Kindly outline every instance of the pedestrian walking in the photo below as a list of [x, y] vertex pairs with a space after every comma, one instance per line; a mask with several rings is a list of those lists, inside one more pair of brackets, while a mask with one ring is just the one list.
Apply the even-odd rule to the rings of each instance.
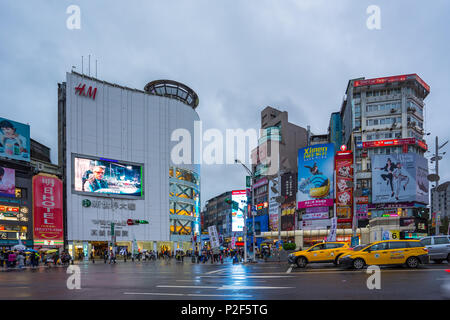
[[10, 268], [14, 268], [16, 265], [16, 254], [14, 252], [10, 252], [8, 256], [8, 263]]
[[95, 253], [91, 252], [90, 257], [92, 261], [92, 263], [95, 263], [94, 254]]
[[106, 263], [108, 259], [108, 250], [105, 250], [104, 255], [104, 262], [106, 265]]
[[24, 267], [24, 262], [25, 258], [23, 254], [21, 253], [23, 252], [19, 252], [17, 255], [17, 259], [16, 257], [18, 268], [21, 269]]
[[4, 250], [3, 249], [0, 253], [0, 264], [3, 269], [4, 265], [4, 264], [6, 260], [7, 260], [6, 255]]

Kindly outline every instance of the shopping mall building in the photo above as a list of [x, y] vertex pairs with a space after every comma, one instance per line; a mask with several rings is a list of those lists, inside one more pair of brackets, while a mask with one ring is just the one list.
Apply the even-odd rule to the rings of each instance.
[[[66, 81], [58, 84], [59, 152], [59, 161], [64, 177], [65, 239], [70, 253], [76, 257], [101, 254], [115, 242], [119, 253], [122, 249], [156, 250], [182, 248], [186, 250], [192, 246], [193, 235], [199, 234], [200, 205], [200, 166], [188, 161], [178, 164], [172, 163], [171, 151], [183, 138], [172, 137], [174, 130], [182, 129], [191, 135], [190, 145], [194, 146], [194, 122], [200, 119], [195, 109], [199, 102], [197, 94], [184, 84], [169, 80], [159, 80], [148, 83], [142, 91], [107, 82], [74, 72], [66, 74]], [[140, 220], [140, 224], [130, 224], [131, 220]]]

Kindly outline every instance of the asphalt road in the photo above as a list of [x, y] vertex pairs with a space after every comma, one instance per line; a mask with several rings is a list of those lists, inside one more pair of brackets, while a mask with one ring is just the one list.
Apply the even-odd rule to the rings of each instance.
[[375, 299], [388, 300], [399, 299], [438, 300], [443, 299], [440, 288], [444, 281], [450, 281], [450, 275], [444, 271], [450, 268], [448, 264], [421, 266], [417, 269], [410, 269], [401, 266], [381, 268], [380, 289], [368, 290], [367, 281], [371, 275], [365, 270], [360, 271], [340, 269], [331, 264], [308, 265], [305, 269], [299, 269], [286, 263], [258, 263], [246, 265], [234, 265], [229, 262], [222, 264], [194, 264], [187, 260], [183, 263], [173, 261], [125, 262], [121, 261], [114, 265], [105, 264], [101, 261], [76, 264], [80, 271], [80, 289], [68, 289], [68, 279], [72, 276], [70, 283], [74, 283], [72, 274], [67, 274], [67, 267], [58, 267], [5, 271], [0, 272], [0, 300], [32, 299], [71, 300], [75, 299], [90, 300], [103, 299], [122, 300], [131, 299], [160, 300], [298, 300]]

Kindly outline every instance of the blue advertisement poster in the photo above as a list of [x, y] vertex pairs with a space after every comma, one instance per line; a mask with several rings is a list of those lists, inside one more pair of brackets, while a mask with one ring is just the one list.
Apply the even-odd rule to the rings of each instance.
[[30, 126], [25, 124], [20, 123], [7, 119], [0, 117], [0, 157], [4, 157], [6, 158], [25, 161], [30, 162]]
[[304, 208], [320, 206], [333, 206], [334, 192], [334, 154], [335, 156], [334, 144], [319, 144], [300, 149], [298, 150], [298, 191], [297, 196], [298, 208]]

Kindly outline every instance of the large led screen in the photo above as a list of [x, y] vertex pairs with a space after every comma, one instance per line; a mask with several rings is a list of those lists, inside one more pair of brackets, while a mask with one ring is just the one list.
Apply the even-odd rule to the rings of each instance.
[[73, 183], [74, 191], [90, 195], [105, 196], [134, 197], [139, 198], [143, 198], [143, 165], [116, 160], [84, 156], [73, 156], [73, 170], [74, 174]]
[[298, 150], [298, 185], [297, 200], [299, 209], [303, 208], [314, 207], [333, 206], [334, 198], [334, 144], [319, 144], [300, 149]]
[[247, 199], [246, 190], [234, 190], [236, 191], [232, 191], [232, 201], [237, 202], [238, 204], [238, 210], [234, 209], [232, 209], [232, 232], [239, 232], [243, 231], [244, 223], [244, 213], [245, 207], [247, 204]]
[[0, 167], [0, 196], [3, 197], [15, 197], [15, 170], [13, 169], [8, 168], [4, 167]]

